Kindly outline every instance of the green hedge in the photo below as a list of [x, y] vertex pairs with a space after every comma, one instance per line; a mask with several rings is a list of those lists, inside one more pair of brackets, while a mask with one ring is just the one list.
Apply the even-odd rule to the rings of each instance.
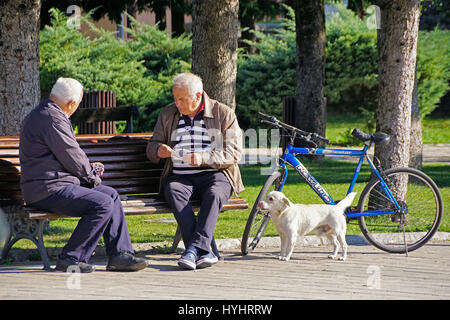
[[296, 50], [295, 35], [295, 21], [293, 12], [290, 8], [288, 12], [289, 18], [283, 21], [283, 28], [278, 28], [274, 31], [276, 35], [266, 35], [261, 32], [255, 32], [259, 40], [257, 43], [246, 42], [256, 47], [259, 54], [239, 54], [238, 65], [236, 96], [236, 102], [237, 106], [236, 111], [241, 127], [245, 128], [258, 126], [258, 119], [255, 112], [259, 111], [279, 117], [281, 120], [282, 110], [282, 97], [295, 95], [296, 81], [296, 67], [295, 54]]
[[[370, 28], [370, 24], [360, 19], [352, 12], [337, 4], [338, 12], [327, 20], [327, 38], [324, 94], [327, 98], [328, 112], [346, 112], [360, 115], [373, 124], [374, 112], [377, 106], [378, 69], [376, 29]], [[258, 50], [258, 55], [241, 55], [239, 62], [237, 90], [237, 111], [240, 121], [244, 127], [259, 126], [258, 119], [253, 115], [257, 109], [280, 117], [282, 112], [282, 97], [295, 94], [296, 81], [295, 68], [296, 49], [294, 12], [288, 8], [288, 14], [283, 23], [286, 28], [273, 35], [265, 35], [257, 31], [258, 41], [253, 44]], [[418, 79], [418, 94], [421, 116], [424, 117], [433, 111], [447, 91], [450, 78], [450, 35], [449, 31], [435, 30], [431, 32], [419, 32], [417, 69]]]
[[[41, 89], [48, 93], [56, 79], [61, 76], [77, 78], [89, 90], [112, 90], [116, 92], [119, 105], [138, 104], [142, 109], [136, 124], [136, 131], [152, 131], [160, 109], [172, 101], [171, 80], [176, 73], [191, 70], [191, 39], [187, 36], [172, 38], [165, 31], [161, 31], [155, 26], [146, 25], [133, 20], [133, 28], [127, 30], [134, 38], [127, 41], [119, 40], [114, 33], [97, 28], [82, 17], [82, 22], [89, 24], [96, 37], [90, 38], [67, 26], [67, 18], [59, 10], [53, 10], [52, 24], [40, 32]], [[327, 19], [326, 78], [324, 93], [327, 98], [328, 112], [346, 112], [358, 114], [373, 122], [373, 116], [377, 103], [377, 63], [376, 30], [369, 28], [366, 21], [362, 21], [350, 11], [338, 5], [338, 13]], [[257, 31], [258, 41], [253, 44], [259, 53], [251, 55], [239, 52], [237, 83], [236, 110], [241, 125], [244, 129], [260, 125], [255, 113], [260, 111], [282, 117], [282, 97], [296, 95], [296, 60], [295, 20], [293, 10], [286, 6], [287, 16], [274, 34], [268, 36]], [[435, 30], [431, 32], [420, 32], [419, 38], [417, 71], [419, 82], [418, 93], [422, 118], [433, 111], [442, 96], [447, 92], [450, 75], [450, 35], [449, 31]]]
[[418, 96], [420, 111], [422, 118], [431, 113], [437, 106], [442, 98], [450, 88], [449, 84], [450, 80], [450, 32], [447, 30], [440, 30], [436, 28], [433, 32], [420, 32], [418, 46], [417, 76], [418, 78]]
[[135, 104], [140, 106], [140, 116], [136, 124], [135, 131], [152, 131], [154, 124], [157, 110], [172, 101], [171, 92], [171, 80], [174, 74], [190, 69], [191, 60], [190, 56], [191, 48], [191, 40], [186, 37], [171, 39], [167, 32], [161, 31], [155, 26], [149, 26], [133, 20], [134, 28], [125, 30], [136, 37], [132, 40], [124, 41], [116, 37], [115, 33], [96, 27], [87, 20], [88, 16], [82, 17], [82, 23], [87, 23], [91, 31], [96, 34], [96, 38], [89, 38], [74, 28], [69, 28], [67, 24], [67, 18], [62, 12], [52, 9], [52, 24], [44, 28], [40, 34], [40, 46], [41, 68], [40, 75], [42, 92], [49, 92], [52, 86], [59, 76], [77, 78], [84, 86], [86, 90], [111, 90], [116, 92], [118, 105], [126, 105]]

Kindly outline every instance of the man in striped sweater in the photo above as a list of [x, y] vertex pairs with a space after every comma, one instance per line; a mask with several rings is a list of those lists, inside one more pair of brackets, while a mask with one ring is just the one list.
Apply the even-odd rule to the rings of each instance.
[[[227, 106], [208, 97], [203, 90], [202, 79], [191, 73], [183, 73], [175, 76], [173, 80], [173, 94], [175, 103], [166, 106], [160, 113], [151, 138], [147, 147], [147, 156], [153, 162], [165, 161], [160, 184], [160, 192], [169, 204], [180, 227], [186, 250], [178, 261], [179, 266], [186, 269], [206, 268], [218, 262], [218, 258], [210, 251], [211, 243], [220, 209], [234, 191], [237, 195], [244, 189], [238, 165], [242, 150], [242, 133], [233, 110]], [[197, 219], [189, 202], [193, 198], [198, 198], [201, 204]]]

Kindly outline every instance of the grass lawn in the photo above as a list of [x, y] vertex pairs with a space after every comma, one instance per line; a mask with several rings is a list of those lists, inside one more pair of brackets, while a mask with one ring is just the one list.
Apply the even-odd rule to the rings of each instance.
[[428, 144], [446, 144], [450, 143], [450, 118], [425, 118], [422, 124], [423, 130], [423, 143]]
[[[330, 194], [335, 199], [342, 199], [346, 193], [356, 164], [352, 162], [332, 160], [326, 159], [320, 162], [304, 161], [305, 165], [313, 175]], [[176, 224], [171, 214], [160, 215], [128, 216], [127, 220], [132, 242], [137, 243], [172, 241], [176, 228]], [[423, 169], [437, 184], [442, 194], [444, 203], [444, 216], [439, 230], [450, 232], [450, 216], [448, 206], [450, 199], [450, 165], [444, 164], [425, 164]], [[250, 209], [244, 210], [229, 211], [220, 215], [217, 225], [215, 234], [216, 238], [241, 238], [243, 233]], [[288, 181], [283, 191], [293, 202], [306, 203], [322, 203], [319, 198], [299, 176], [296, 172], [290, 172]], [[46, 246], [51, 247], [63, 246], [67, 241], [76, 225], [77, 219], [69, 218], [52, 221], [51, 226], [45, 237]], [[245, 166], [241, 168], [244, 184], [246, 189], [241, 195], [252, 206], [265, 180], [265, 176], [261, 175], [261, 168], [257, 166]], [[450, 133], [449, 129], [450, 119], [428, 119], [423, 122], [424, 130], [424, 142], [429, 143], [450, 143]], [[354, 117], [348, 117], [330, 116], [327, 122], [327, 137], [334, 143], [338, 143], [341, 136], [347, 131], [355, 127], [364, 128], [360, 118]], [[364, 165], [354, 190], [359, 194], [369, 179], [369, 171]], [[20, 241], [13, 248], [34, 248], [33, 244], [29, 241]], [[360, 234], [359, 226], [349, 223], [348, 234]], [[264, 235], [273, 236], [277, 234], [274, 228], [271, 224]]]
[[[346, 193], [356, 164], [354, 162], [331, 160], [327, 159], [319, 162], [303, 161], [305, 165], [334, 199], [342, 199]], [[172, 241], [176, 228], [176, 224], [171, 214], [158, 215], [130, 216], [127, 219], [132, 242], [137, 243]], [[243, 233], [250, 209], [244, 210], [229, 211], [220, 215], [217, 225], [215, 234], [216, 238], [241, 238]], [[322, 203], [318, 197], [292, 169], [291, 169], [287, 183], [283, 191], [293, 202], [306, 203]], [[52, 221], [50, 231], [45, 237], [46, 246], [53, 247], [64, 246], [76, 225], [77, 219], [69, 218]], [[261, 174], [261, 166], [246, 166], [241, 169], [246, 190], [240, 196], [246, 199], [249, 204], [253, 204], [265, 180], [265, 176]], [[438, 185], [443, 197], [444, 205], [450, 202], [450, 166], [441, 164], [429, 164], [424, 166], [424, 170]], [[361, 192], [369, 178], [369, 171], [362, 170], [354, 191]], [[444, 209], [444, 217], [439, 230], [450, 232], [450, 213], [447, 205]], [[359, 234], [360, 230], [356, 224], [350, 223], [348, 227], [348, 234]], [[34, 248], [30, 241], [19, 241], [15, 248]], [[278, 235], [271, 222], [264, 235], [269, 236]]]
[[[326, 135], [332, 144], [345, 144], [348, 139], [347, 137], [354, 128], [358, 128], [364, 131], [366, 127], [365, 123], [359, 116], [351, 115], [338, 115], [328, 114], [327, 119]], [[446, 144], [450, 143], [450, 118], [427, 118], [422, 121], [423, 135], [423, 144]]]

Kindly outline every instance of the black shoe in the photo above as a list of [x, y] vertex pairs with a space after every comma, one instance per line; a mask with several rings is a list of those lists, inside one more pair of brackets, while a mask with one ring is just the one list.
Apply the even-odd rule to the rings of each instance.
[[110, 257], [107, 265], [106, 270], [111, 271], [137, 271], [146, 268], [148, 264], [147, 260], [143, 258], [139, 258], [135, 257], [132, 253], [128, 252], [122, 252], [117, 255]]
[[87, 263], [77, 261], [74, 259], [70, 257], [66, 256], [67, 257], [60, 257], [57, 261], [55, 268], [55, 270], [64, 272], [85, 273], [90, 273], [94, 271], [96, 267], [92, 265]]

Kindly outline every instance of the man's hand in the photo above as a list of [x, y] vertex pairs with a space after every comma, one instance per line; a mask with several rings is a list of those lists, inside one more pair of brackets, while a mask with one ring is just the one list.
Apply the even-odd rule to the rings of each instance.
[[104, 169], [104, 165], [100, 162], [93, 162], [95, 163], [91, 163], [91, 167], [92, 166], [94, 170], [96, 175], [100, 177], [101, 176], [102, 176], [105, 170]]
[[172, 156], [173, 150], [171, 147], [165, 144], [161, 144], [158, 149], [157, 153], [158, 157], [163, 158], [168, 158]]
[[200, 153], [191, 153], [186, 155], [182, 157], [183, 162], [184, 162], [191, 165], [192, 166], [201, 166], [202, 162], [202, 154]]

